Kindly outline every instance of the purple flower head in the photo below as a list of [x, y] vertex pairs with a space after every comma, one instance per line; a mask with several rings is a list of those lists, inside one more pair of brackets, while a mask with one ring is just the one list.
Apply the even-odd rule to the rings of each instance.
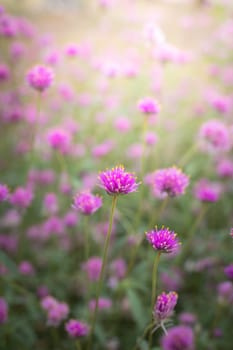
[[58, 201], [57, 196], [56, 194], [51, 192], [52, 193], [47, 193], [44, 198], [43, 201], [44, 210], [48, 212], [49, 214], [53, 214], [57, 213], [58, 209]]
[[231, 264], [229, 265], [224, 268], [224, 272], [227, 277], [231, 279], [233, 279], [233, 264]]
[[66, 319], [67, 316], [69, 312], [69, 308], [67, 304], [62, 302], [59, 302], [58, 300], [51, 296], [47, 296], [42, 299], [41, 303], [41, 307], [46, 311], [47, 315], [47, 322], [48, 326], [51, 326], [58, 327], [62, 320]]
[[33, 266], [30, 262], [26, 261], [22, 261], [19, 265], [19, 271], [22, 275], [27, 276], [33, 276], [35, 273], [34, 267]]
[[26, 77], [27, 81], [31, 87], [40, 92], [42, 92], [48, 88], [49, 88], [52, 83], [54, 78], [54, 74], [51, 68], [42, 65], [38, 65], [34, 67], [28, 72]]
[[166, 294], [164, 291], [163, 293], [158, 296], [156, 302], [154, 309], [154, 316], [157, 321], [160, 322], [168, 318], [172, 315], [174, 309], [177, 303], [178, 298], [178, 294], [175, 292], [170, 292]]
[[110, 269], [113, 274], [117, 279], [123, 279], [126, 273], [126, 263], [124, 259], [122, 258], [118, 258], [111, 263], [110, 268]]
[[7, 322], [8, 316], [8, 305], [5, 299], [1, 297], [0, 300], [0, 325], [6, 322]]
[[194, 189], [194, 194], [197, 199], [203, 202], [216, 202], [219, 198], [221, 190], [220, 186], [216, 183], [212, 183], [205, 179], [201, 179], [196, 185]]
[[231, 228], [230, 236], [233, 238], [233, 228]]
[[233, 176], [233, 162], [231, 160], [227, 159], [221, 159], [217, 166], [217, 172], [219, 176], [224, 177], [228, 177], [232, 178]]
[[193, 331], [190, 327], [181, 325], [182, 326], [177, 326], [172, 328], [169, 330], [167, 335], [163, 336], [161, 343], [163, 350], [194, 350], [194, 336]]
[[25, 208], [29, 207], [33, 199], [33, 194], [31, 190], [31, 189], [28, 188], [18, 187], [11, 196], [10, 199], [11, 204], [21, 208]]
[[186, 175], [179, 169], [175, 167], [170, 167], [172, 168], [161, 169], [155, 172], [154, 175], [154, 183], [153, 181], [154, 189], [154, 193], [158, 196], [162, 198], [167, 197], [165, 196], [175, 197], [184, 194], [185, 190], [189, 183], [189, 179], [187, 175]]
[[102, 266], [102, 259], [99, 257], [95, 257], [95, 256], [90, 258], [82, 265], [82, 269], [87, 273], [88, 277], [89, 280], [94, 281], [98, 281], [99, 279], [100, 274]]
[[[112, 303], [111, 299], [103, 297], [100, 297], [98, 300], [98, 306], [99, 310], [107, 310], [111, 308], [112, 307]], [[94, 300], [93, 298], [91, 301], [90, 299], [89, 306], [88, 304], [90, 310], [93, 311], [95, 310], [96, 302], [95, 298]]]
[[83, 337], [87, 335], [88, 335], [89, 331], [89, 326], [85, 323], [84, 322], [73, 319], [71, 319], [66, 323], [65, 328], [70, 337], [75, 338]]
[[3, 64], [0, 63], [0, 82], [8, 80], [10, 76], [10, 71], [7, 65]]
[[226, 125], [220, 121], [216, 120], [209, 120], [203, 124], [200, 130], [199, 137], [200, 135], [201, 143], [202, 145], [204, 150], [207, 150], [207, 152], [226, 151], [230, 148], [230, 134], [228, 129]]
[[155, 229], [148, 232], [146, 232], [146, 237], [147, 239], [154, 249], [162, 253], [172, 253], [177, 251], [179, 247], [180, 243], [177, 238], [177, 234], [172, 231], [171, 231], [167, 228], [161, 227], [163, 228], [159, 229], [155, 228]]
[[5, 184], [1, 184], [0, 182], [0, 202], [2, 202], [8, 199], [9, 192], [8, 188]]
[[179, 321], [183, 324], [190, 325], [190, 326], [194, 324], [195, 324], [195, 323], [197, 319], [196, 315], [192, 313], [188, 312], [182, 312], [179, 316]]
[[139, 101], [138, 106], [138, 108], [142, 113], [147, 114], [156, 114], [160, 111], [160, 107], [157, 101], [150, 97], [147, 97]]
[[74, 198], [74, 201], [72, 207], [80, 212], [85, 215], [90, 215], [96, 212], [102, 205], [102, 198], [96, 195], [93, 195], [91, 192], [87, 191], [82, 191], [84, 192], [77, 193]]
[[80, 53], [80, 49], [78, 45], [76, 44], [71, 44], [73, 43], [69, 44], [65, 47], [65, 54], [70, 57], [74, 57], [78, 55]]
[[53, 149], [58, 150], [62, 153], [67, 153], [70, 147], [71, 139], [71, 137], [69, 133], [65, 130], [56, 128], [56, 129], [51, 130], [48, 134], [47, 139], [49, 144]]
[[137, 183], [136, 182], [136, 178], [134, 174], [133, 173], [129, 173], [125, 171], [123, 166], [120, 165], [115, 167], [110, 170], [108, 170], [101, 172], [99, 176], [100, 186], [101, 187], [110, 195], [124, 195], [129, 193], [134, 192], [137, 190], [139, 184]]
[[230, 281], [226, 281], [220, 283], [217, 288], [218, 292], [218, 298], [220, 303], [227, 305], [233, 305], [233, 283]]

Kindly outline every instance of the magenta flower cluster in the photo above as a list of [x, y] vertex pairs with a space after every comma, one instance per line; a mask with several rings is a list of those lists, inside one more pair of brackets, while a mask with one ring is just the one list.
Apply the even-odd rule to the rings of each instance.
[[1, 184], [0, 182], [0, 202], [2, 202], [8, 199], [9, 194], [9, 190], [7, 186], [5, 184]]
[[163, 337], [161, 343], [163, 350], [194, 350], [194, 334], [192, 328], [191, 328], [187, 326], [181, 325], [171, 328], [168, 332], [168, 334]]
[[40, 92], [42, 92], [48, 88], [49, 88], [52, 83], [54, 78], [54, 74], [51, 68], [42, 65], [38, 65], [34, 67], [28, 72], [26, 77], [27, 81], [31, 87]]
[[178, 294], [175, 292], [170, 292], [166, 294], [164, 291], [163, 293], [158, 296], [156, 302], [154, 309], [154, 317], [158, 323], [164, 320], [165, 320], [171, 316], [175, 307], [177, 303], [178, 298]]
[[153, 181], [155, 195], [159, 196], [159, 197], [163, 198], [167, 196], [174, 197], [184, 194], [186, 188], [189, 184], [189, 177], [186, 175], [179, 169], [175, 167], [170, 167], [172, 168], [168, 168], [157, 170], [154, 174], [154, 183]]
[[71, 319], [66, 323], [65, 328], [67, 332], [71, 338], [79, 338], [88, 335], [89, 331], [89, 326], [85, 323], [81, 321], [75, 319]]
[[101, 172], [99, 176], [100, 186], [102, 188], [110, 195], [124, 195], [129, 193], [134, 192], [137, 190], [139, 184], [137, 183], [136, 182], [136, 178], [134, 174], [125, 171], [123, 166], [119, 165], [112, 169]]
[[155, 228], [155, 229], [148, 232], [146, 232], [146, 237], [147, 239], [154, 249], [162, 253], [172, 253], [177, 251], [179, 247], [180, 243], [177, 238], [177, 234], [167, 228], [163, 228], [159, 229]]
[[89, 280], [92, 281], [98, 281], [99, 279], [100, 274], [102, 266], [102, 259], [99, 257], [94, 256], [90, 258], [86, 262], [82, 264], [82, 268], [87, 274]]
[[201, 179], [196, 185], [194, 189], [194, 194], [197, 199], [203, 202], [215, 202], [219, 199], [221, 192], [221, 188], [218, 183], [213, 183], [209, 181], [206, 179]]
[[160, 111], [160, 107], [157, 101], [150, 97], [147, 97], [139, 101], [138, 106], [138, 108], [142, 113], [147, 114], [156, 114]]
[[69, 312], [69, 308], [67, 304], [63, 302], [59, 302], [58, 300], [51, 296], [47, 296], [41, 300], [41, 307], [46, 311], [47, 315], [47, 323], [49, 326], [58, 327], [61, 322], [62, 321], [67, 318]]
[[74, 197], [72, 207], [80, 212], [85, 215], [90, 215], [96, 212], [102, 205], [102, 198], [96, 195], [94, 195], [90, 192], [88, 191], [85, 191], [77, 193]]

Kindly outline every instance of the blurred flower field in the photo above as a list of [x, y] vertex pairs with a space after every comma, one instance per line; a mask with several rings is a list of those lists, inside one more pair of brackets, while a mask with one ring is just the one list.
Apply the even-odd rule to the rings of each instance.
[[233, 60], [233, 5], [231, 0], [202, 1], [90, 0], [61, 2], [43, 1], [22, 2], [6, 1], [0, 5], [0, 153], [0, 350], [232, 350], [233, 284]]

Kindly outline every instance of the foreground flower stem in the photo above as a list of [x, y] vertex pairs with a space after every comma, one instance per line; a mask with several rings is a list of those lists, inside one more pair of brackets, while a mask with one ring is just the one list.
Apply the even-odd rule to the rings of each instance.
[[[156, 255], [154, 262], [152, 276], [152, 292], [151, 301], [152, 319], [152, 324], [153, 322], [153, 312], [156, 296], [157, 278], [158, 269], [159, 261], [161, 253], [162, 252], [158, 252]], [[149, 350], [153, 349], [152, 348], [152, 343], [153, 331], [151, 328], [149, 336]]]
[[153, 323], [150, 323], [145, 329], [142, 336], [138, 339], [137, 340], [136, 344], [133, 349], [133, 350], [137, 350], [140, 345], [140, 344], [143, 339], [151, 329], [153, 327]]
[[179, 254], [178, 259], [177, 258], [178, 263], [182, 263], [186, 258], [189, 252], [193, 237], [195, 232], [197, 228], [200, 224], [204, 217], [208, 209], [208, 206], [205, 204], [203, 204], [198, 216], [197, 217], [193, 224], [189, 233], [188, 236], [187, 240], [182, 250], [182, 252], [183, 253]]
[[76, 341], [76, 346], [77, 350], [82, 350], [81, 344], [79, 340]]
[[41, 92], [38, 92], [37, 99], [36, 114], [36, 118], [33, 132], [32, 137], [32, 150], [33, 154], [35, 152], [36, 144], [36, 137], [38, 132], [40, 119], [41, 104], [42, 98]]
[[107, 258], [109, 244], [112, 230], [114, 215], [117, 199], [117, 195], [114, 195], [113, 199], [112, 200], [112, 205], [110, 215], [108, 232], [105, 240], [103, 256], [103, 260], [100, 275], [99, 281], [98, 282], [96, 300], [95, 305], [95, 309], [92, 317], [90, 333], [88, 341], [87, 350], [92, 350], [92, 341], [95, 325], [98, 312], [98, 302], [102, 288], [103, 280]]
[[85, 244], [85, 260], [87, 261], [89, 257], [89, 229], [88, 220], [88, 216], [85, 216], [84, 219], [84, 228]]
[[141, 179], [143, 179], [145, 170], [145, 164], [146, 156], [145, 158], [146, 152], [146, 134], [148, 127], [148, 121], [147, 117], [144, 117], [143, 125], [142, 140], [142, 147], [141, 164]]

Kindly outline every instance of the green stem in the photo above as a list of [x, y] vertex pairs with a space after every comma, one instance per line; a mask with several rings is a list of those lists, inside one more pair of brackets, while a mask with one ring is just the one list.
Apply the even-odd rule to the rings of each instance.
[[77, 350], [82, 350], [82, 349], [80, 341], [77, 340], [76, 342], [76, 346]]
[[168, 203], [169, 197], [167, 196], [162, 202], [157, 215], [155, 215], [155, 218], [152, 214], [151, 219], [151, 220], [149, 224], [149, 227], [154, 227], [155, 220], [156, 222], [158, 217], [159, 219], [163, 214], [166, 208]]
[[[153, 313], [154, 305], [156, 297], [157, 278], [157, 277], [159, 261], [161, 253], [162, 252], [158, 252], [156, 255], [154, 262], [152, 276], [152, 290], [151, 301], [152, 319], [152, 324], [153, 322]], [[153, 333], [151, 328], [149, 336], [149, 350], [153, 349], [152, 348], [152, 343]]]
[[38, 132], [39, 126], [39, 122], [41, 107], [41, 99], [42, 101], [41, 95], [42, 97], [41, 92], [38, 92], [37, 98], [36, 115], [34, 127], [32, 131], [31, 149], [31, 153], [32, 161], [33, 163], [34, 159], [36, 146], [36, 137]]
[[89, 229], [88, 220], [88, 216], [85, 216], [84, 219], [84, 228], [85, 244], [85, 259], [87, 262], [89, 255]]
[[179, 159], [178, 165], [183, 167], [191, 157], [197, 150], [197, 146], [195, 142], [187, 151], [180, 160]]
[[137, 340], [136, 344], [133, 349], [133, 350], [137, 350], [138, 347], [143, 339], [146, 335], [149, 330], [153, 327], [153, 323], [150, 323], [145, 329], [142, 336], [138, 339]]
[[115, 207], [116, 209], [117, 196], [114, 196], [112, 202], [111, 213], [110, 211], [109, 225], [107, 235], [105, 240], [103, 256], [102, 265], [101, 269], [100, 276], [97, 287], [97, 292], [95, 306], [95, 311], [94, 309], [91, 325], [90, 333], [88, 341], [87, 350], [92, 350], [92, 340], [98, 311], [98, 302], [102, 288], [104, 275], [106, 263], [107, 263], [107, 257], [109, 244], [112, 230], [114, 215]]
[[141, 164], [141, 179], [143, 180], [145, 169], [145, 163], [146, 147], [146, 134], [148, 127], [148, 120], [146, 116], [145, 115], [143, 124], [142, 141], [142, 147]]

